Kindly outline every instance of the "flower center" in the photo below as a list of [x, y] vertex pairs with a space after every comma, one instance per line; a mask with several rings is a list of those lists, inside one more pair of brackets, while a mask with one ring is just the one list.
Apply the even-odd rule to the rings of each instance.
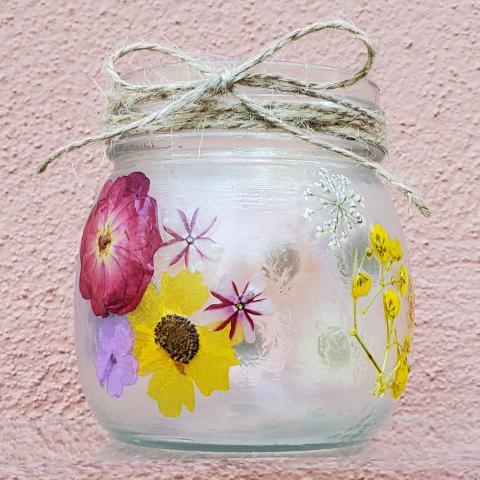
[[245, 306], [245, 304], [241, 302], [239, 302], [234, 306], [238, 309], [237, 310], [241, 311], [244, 310]]
[[199, 336], [195, 325], [186, 318], [175, 314], [164, 316], [156, 326], [154, 331], [155, 335], [155, 342], [166, 351], [173, 360], [186, 365], [195, 357], [199, 349]]
[[189, 235], [189, 236], [185, 238], [185, 241], [190, 245], [194, 243], [194, 239], [193, 237]]
[[110, 357], [110, 361], [114, 366], [117, 362], [117, 360], [113, 353], [112, 353]]
[[100, 253], [104, 252], [105, 249], [110, 245], [112, 240], [110, 235], [108, 232], [105, 234], [101, 234], [98, 239], [98, 246]]

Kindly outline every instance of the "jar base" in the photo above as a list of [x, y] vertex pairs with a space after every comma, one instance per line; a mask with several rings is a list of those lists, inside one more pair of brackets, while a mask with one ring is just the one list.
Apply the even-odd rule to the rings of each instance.
[[216, 443], [200, 443], [191, 441], [184, 439], [166, 439], [160, 436], [150, 435], [143, 433], [110, 431], [110, 434], [118, 441], [139, 447], [153, 448], [165, 451], [175, 452], [222, 453], [285, 453], [325, 451], [336, 451], [344, 453], [355, 452], [362, 448], [368, 443], [369, 439], [364, 437], [354, 440], [338, 442], [316, 443], [282, 444], [254, 444]]

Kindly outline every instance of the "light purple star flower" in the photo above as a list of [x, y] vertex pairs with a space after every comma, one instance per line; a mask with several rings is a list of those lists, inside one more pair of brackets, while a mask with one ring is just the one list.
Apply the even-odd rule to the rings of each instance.
[[98, 333], [98, 349], [96, 359], [96, 372], [100, 385], [104, 386], [109, 395], [118, 398], [122, 395], [124, 386], [128, 386], [134, 384], [137, 379], [138, 360], [132, 355], [132, 350], [134, 343], [134, 334], [126, 317], [109, 317], [101, 321]]
[[[225, 276], [222, 279], [217, 290], [210, 293], [221, 303], [212, 304], [205, 309], [205, 312], [210, 312], [216, 317], [216, 321], [221, 321], [215, 330], [221, 330], [230, 325], [229, 338], [233, 338], [239, 323], [243, 326], [245, 342], [254, 343], [256, 338], [255, 331], [254, 317], [269, 314], [271, 309], [271, 301], [265, 298], [260, 298], [266, 289], [266, 283], [261, 274], [256, 274], [247, 283], [241, 293], [236, 284]], [[201, 322], [211, 322], [206, 316]]]
[[197, 208], [189, 221], [184, 211], [177, 209], [169, 216], [164, 219], [163, 226], [166, 232], [173, 238], [165, 242], [162, 247], [162, 253], [170, 259], [170, 266], [174, 265], [183, 258], [187, 269], [192, 272], [202, 270], [206, 261], [214, 261], [219, 258], [221, 251], [221, 247], [211, 238], [207, 235], [213, 228], [217, 220], [217, 216], [204, 208]]

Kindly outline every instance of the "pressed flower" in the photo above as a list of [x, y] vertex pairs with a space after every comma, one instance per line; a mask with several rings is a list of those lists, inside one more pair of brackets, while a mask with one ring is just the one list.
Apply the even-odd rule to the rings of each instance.
[[415, 322], [415, 298], [412, 275], [409, 276], [408, 285], [407, 302], [408, 306], [407, 317], [407, 326], [409, 335], [412, 335]]
[[407, 335], [404, 340], [404, 344], [403, 347], [397, 345], [397, 360], [395, 368], [395, 374], [392, 385], [392, 397], [397, 400], [402, 394], [407, 386], [410, 368], [408, 362], [408, 355], [410, 348], [410, 337]]
[[266, 288], [266, 284], [261, 274], [255, 274], [241, 291], [235, 283], [224, 276], [221, 281], [218, 290], [210, 292], [221, 303], [216, 303], [209, 306], [204, 310], [207, 312], [212, 312], [212, 318], [219, 322], [216, 328], [217, 331], [222, 330], [229, 326], [229, 335], [230, 339], [234, 338], [238, 327], [242, 327], [245, 341], [249, 343], [254, 343], [256, 338], [255, 331], [254, 317], [264, 315], [270, 311], [271, 305], [269, 300], [261, 297]]
[[321, 225], [317, 225], [317, 238], [327, 233], [330, 237], [328, 245], [333, 249], [339, 246], [341, 242], [345, 242], [350, 232], [354, 230], [360, 225], [364, 223], [365, 219], [360, 210], [364, 207], [364, 199], [349, 188], [350, 181], [345, 175], [330, 173], [326, 168], [320, 168], [317, 174], [317, 179], [313, 184], [313, 188], [307, 188], [304, 192], [305, 201], [315, 201], [318, 209], [306, 208], [304, 214], [304, 218], [322, 216], [322, 212], [320, 208], [326, 210], [328, 217]]
[[385, 291], [383, 295], [383, 301], [385, 317], [387, 321], [393, 322], [397, 317], [399, 313], [400, 309], [400, 299], [397, 293], [393, 290], [389, 289], [389, 290]]
[[197, 208], [189, 221], [184, 211], [180, 210], [176, 210], [165, 219], [163, 225], [164, 229], [172, 238], [163, 244], [164, 254], [170, 259], [170, 267], [183, 259], [188, 270], [192, 272], [202, 270], [206, 261], [213, 261], [219, 258], [221, 251], [221, 247], [208, 235], [214, 226], [217, 220], [216, 216], [204, 208]]
[[383, 264], [387, 264], [390, 259], [390, 238], [387, 232], [380, 224], [376, 223], [370, 230], [370, 240], [372, 249], [374, 254], [379, 260]]
[[352, 280], [352, 295], [354, 299], [367, 295], [370, 291], [371, 287], [371, 279], [369, 275], [360, 271]]
[[190, 411], [194, 411], [195, 405], [194, 384], [204, 396], [208, 396], [217, 390], [222, 391], [229, 391], [229, 368], [239, 363], [226, 332], [213, 331], [206, 326], [199, 326], [192, 323], [189, 317], [201, 308], [207, 300], [209, 293], [208, 288], [203, 283], [200, 273], [191, 273], [185, 270], [173, 277], [163, 272], [160, 292], [153, 284], [149, 284], [138, 307], [128, 315], [135, 335], [135, 343], [133, 351], [139, 362], [138, 374], [142, 376], [151, 375], [148, 386], [147, 394], [156, 401], [160, 412], [166, 417], [176, 417], [181, 415], [183, 405]]
[[149, 188], [149, 180], [143, 173], [135, 172], [127, 176], [123, 176], [106, 182], [93, 209], [89, 216], [83, 233], [80, 250], [81, 267], [79, 281], [79, 286], [82, 297], [90, 300], [93, 312], [98, 316], [106, 317], [110, 313], [123, 315], [135, 309], [141, 299], [146, 287], [153, 275], [153, 256], [162, 243], [158, 225], [156, 200], [147, 195]]
[[124, 317], [102, 319], [98, 331], [98, 347], [95, 364], [97, 377], [101, 385], [104, 386], [109, 395], [119, 398], [122, 395], [124, 386], [128, 386], [134, 384], [137, 379], [137, 373], [138, 363], [136, 359], [132, 354], [132, 350], [134, 343], [134, 336], [128, 320]]
[[402, 259], [403, 255], [403, 251], [400, 243], [398, 239], [394, 238], [390, 243], [390, 255], [391, 261], [395, 262], [399, 262]]
[[402, 265], [399, 270], [397, 278], [396, 283], [400, 292], [402, 296], [405, 296], [409, 287], [409, 277], [408, 272], [405, 265]]

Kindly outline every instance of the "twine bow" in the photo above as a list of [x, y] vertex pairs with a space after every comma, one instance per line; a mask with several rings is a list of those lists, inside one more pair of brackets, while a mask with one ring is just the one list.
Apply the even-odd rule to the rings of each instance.
[[[384, 114], [380, 110], [331, 93], [332, 90], [351, 86], [366, 76], [372, 67], [376, 52], [372, 41], [359, 29], [346, 21], [332, 21], [321, 23], [315, 23], [293, 31], [268, 46], [247, 61], [217, 72], [210, 65], [175, 48], [151, 43], [136, 43], [120, 49], [107, 60], [105, 70], [113, 85], [106, 97], [105, 132], [75, 141], [55, 151], [38, 166], [37, 173], [42, 173], [53, 161], [69, 152], [94, 142], [115, 140], [126, 134], [146, 133], [198, 128], [241, 128], [274, 129], [290, 133], [297, 138], [354, 161], [378, 175], [399, 191], [427, 217], [431, 215], [430, 208], [416, 191], [384, 169], [378, 162], [320, 138], [319, 133], [347, 139], [359, 140], [386, 153], [387, 149]], [[322, 83], [311, 83], [280, 75], [253, 72], [254, 67], [269, 59], [285, 46], [309, 34], [329, 29], [348, 31], [363, 43], [366, 49], [366, 57], [362, 66], [351, 75], [341, 80]], [[198, 79], [179, 81], [168, 84], [135, 84], [122, 79], [115, 69], [116, 61], [133, 52], [147, 50], [165, 54], [180, 60], [201, 73]], [[239, 86], [267, 89], [278, 94], [299, 95], [319, 99], [323, 102], [292, 102], [276, 101], [263, 104], [253, 100]], [[142, 110], [137, 106], [150, 100], [163, 100], [155, 110]], [[228, 96], [235, 101], [224, 102], [223, 96]]]

